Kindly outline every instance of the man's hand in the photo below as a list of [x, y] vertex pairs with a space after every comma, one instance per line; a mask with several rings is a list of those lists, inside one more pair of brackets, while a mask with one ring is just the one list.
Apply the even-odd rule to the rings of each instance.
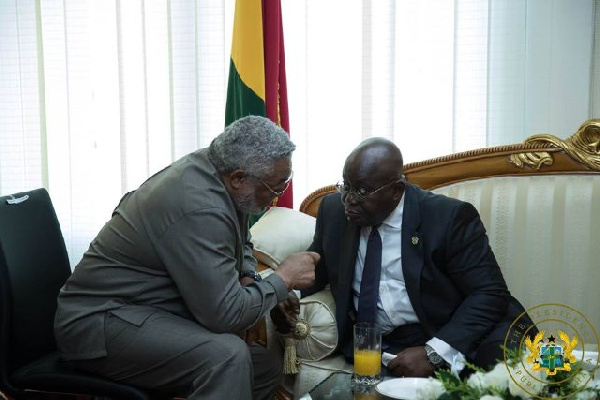
[[401, 377], [403, 376], [408, 377], [428, 377], [433, 375], [435, 368], [429, 363], [426, 352], [424, 347], [410, 347], [397, 354], [396, 357], [389, 362], [388, 368], [393, 375]]
[[285, 334], [289, 333], [295, 326], [297, 322], [297, 317], [300, 312], [300, 305], [299, 300], [295, 293], [292, 291], [288, 293], [287, 299], [277, 304], [270, 312], [271, 318], [275, 325], [278, 332]]
[[275, 273], [281, 277], [289, 290], [296, 289], [303, 289], [311, 287], [314, 283], [315, 279], [315, 267], [321, 257], [318, 253], [305, 251], [306, 252], [293, 253], [284, 260], [282, 262], [276, 270]]

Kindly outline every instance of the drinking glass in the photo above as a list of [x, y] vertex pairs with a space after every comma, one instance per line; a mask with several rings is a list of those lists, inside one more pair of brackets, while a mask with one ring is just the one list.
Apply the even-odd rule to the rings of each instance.
[[381, 331], [377, 326], [371, 323], [359, 323], [354, 326], [354, 372], [353, 379], [355, 383], [362, 385], [375, 385], [381, 381]]

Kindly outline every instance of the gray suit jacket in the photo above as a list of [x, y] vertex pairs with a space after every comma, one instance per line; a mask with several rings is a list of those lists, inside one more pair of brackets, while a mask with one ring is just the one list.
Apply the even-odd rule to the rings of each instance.
[[275, 274], [261, 282], [244, 287], [239, 284], [239, 271], [244, 270], [255, 270], [256, 262], [252, 255], [247, 216], [237, 212], [233, 202], [213, 165], [209, 162], [206, 149], [201, 149], [184, 157], [150, 178], [135, 191], [126, 194], [79, 263], [59, 294], [55, 325], [57, 343], [62, 356], [67, 359], [89, 359], [105, 356], [104, 317], [109, 312], [130, 323], [140, 325], [157, 310], [164, 310], [197, 323], [215, 333], [238, 333], [253, 325], [280, 301], [288, 297], [284, 281]]
[[[482, 341], [503, 340], [512, 321], [525, 310], [510, 294], [490, 246], [485, 230], [477, 211], [471, 204], [423, 190], [407, 182], [406, 186], [401, 238], [402, 266], [409, 298], [420, 323], [429, 335], [443, 340], [472, 359]], [[336, 303], [336, 315], [340, 337], [339, 346], [342, 350], [351, 339], [354, 310], [352, 283], [359, 241], [360, 227], [346, 220], [340, 194], [336, 193], [324, 198], [319, 209], [314, 240], [310, 249], [319, 253], [322, 257], [316, 268], [316, 281], [313, 288], [302, 292], [303, 296], [311, 294], [329, 284]]]

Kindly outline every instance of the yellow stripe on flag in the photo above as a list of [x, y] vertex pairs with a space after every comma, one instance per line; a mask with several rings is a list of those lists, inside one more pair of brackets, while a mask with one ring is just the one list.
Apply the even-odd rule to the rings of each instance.
[[237, 0], [236, 3], [233, 32], [231, 58], [236, 67], [242, 81], [245, 85], [251, 89], [264, 101], [265, 99], [265, 79], [263, 37], [262, 10], [262, 4], [261, 0]]

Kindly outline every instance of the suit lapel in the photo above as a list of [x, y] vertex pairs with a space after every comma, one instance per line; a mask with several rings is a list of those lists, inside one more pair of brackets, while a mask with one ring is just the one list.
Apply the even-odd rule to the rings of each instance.
[[420, 205], [419, 199], [420, 195], [418, 188], [412, 184], [406, 183], [404, 197], [405, 195], [402, 225], [402, 235], [401, 244], [403, 273], [407, 290], [411, 303], [420, 322], [427, 332], [431, 333], [431, 328], [427, 320], [422, 307], [423, 299], [420, 292], [420, 278], [424, 264], [423, 252], [423, 241], [420, 235], [421, 218]]

